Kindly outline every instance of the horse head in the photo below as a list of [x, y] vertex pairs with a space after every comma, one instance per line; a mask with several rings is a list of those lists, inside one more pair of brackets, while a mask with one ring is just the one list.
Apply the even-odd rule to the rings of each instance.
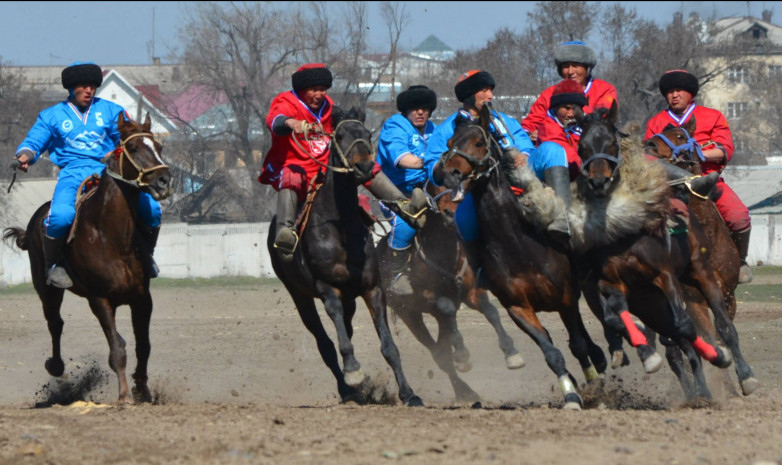
[[621, 134], [616, 127], [616, 123], [618, 115], [618, 107], [615, 101], [609, 109], [599, 108], [593, 113], [581, 117], [578, 122], [582, 129], [582, 134], [578, 146], [578, 153], [582, 161], [581, 174], [587, 180], [587, 184], [594, 194], [600, 196], [608, 195], [619, 172], [619, 167], [622, 162], [619, 138]]
[[644, 148], [647, 153], [658, 158], [666, 159], [669, 162], [696, 174], [700, 174], [700, 161], [693, 156], [695, 152], [702, 161], [703, 158], [702, 151], [698, 143], [691, 135], [695, 133], [696, 125], [695, 116], [689, 119], [685, 125], [680, 127], [669, 124], [664, 128], [662, 132], [654, 135], [646, 141]]
[[497, 166], [497, 158], [493, 156], [491, 141], [488, 125], [491, 120], [491, 114], [488, 106], [484, 105], [480, 112], [478, 123], [459, 116], [454, 120], [455, 128], [454, 133], [447, 145], [449, 150], [441, 155], [440, 161], [445, 174], [444, 181], [446, 186], [452, 190], [452, 200], [457, 203], [464, 198], [464, 194], [470, 190], [476, 182], [488, 177]]
[[170, 169], [163, 161], [161, 157], [162, 146], [154, 137], [150, 131], [151, 123], [148, 113], [143, 124], [130, 120], [126, 120], [122, 111], [118, 118], [118, 129], [120, 133], [120, 145], [106, 157], [107, 169], [108, 174], [114, 178], [134, 186], [150, 194], [154, 199], [159, 201], [168, 197], [172, 194]]
[[332, 146], [332, 164], [340, 164], [355, 176], [357, 184], [363, 184], [371, 179], [375, 163], [376, 154], [373, 148], [371, 140], [372, 133], [364, 126], [365, 112], [355, 107], [345, 112], [336, 106], [334, 112], [334, 128]]

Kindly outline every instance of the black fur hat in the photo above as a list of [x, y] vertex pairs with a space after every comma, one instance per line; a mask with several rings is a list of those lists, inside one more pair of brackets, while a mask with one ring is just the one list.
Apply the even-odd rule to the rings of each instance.
[[699, 90], [699, 86], [698, 79], [693, 75], [685, 70], [671, 70], [664, 73], [659, 82], [659, 89], [663, 96], [666, 96], [669, 90], [676, 88], [682, 89], [690, 93], [694, 97], [696, 96]]
[[62, 84], [65, 89], [70, 89], [79, 84], [94, 84], [97, 88], [101, 86], [103, 79], [103, 74], [101, 68], [97, 65], [93, 63], [83, 62], [77, 62], [62, 70], [61, 77]]
[[305, 89], [318, 86], [325, 86], [328, 90], [332, 85], [333, 78], [329, 69], [322, 63], [311, 63], [300, 66], [292, 75], [292, 86], [294, 91], [298, 92]]
[[396, 100], [397, 108], [402, 114], [406, 114], [409, 110], [419, 108], [425, 108], [429, 109], [430, 113], [433, 113], [437, 106], [437, 97], [435, 92], [424, 85], [413, 85], [398, 95]]
[[465, 73], [460, 76], [457, 83], [454, 88], [455, 93], [457, 98], [460, 102], [464, 102], [468, 98], [484, 88], [489, 87], [494, 90], [495, 86], [495, 82], [491, 74], [485, 71], [477, 70], [472, 70]]

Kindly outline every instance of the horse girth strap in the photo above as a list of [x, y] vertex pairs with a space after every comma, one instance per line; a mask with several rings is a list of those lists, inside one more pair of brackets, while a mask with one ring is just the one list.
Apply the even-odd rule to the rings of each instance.
[[79, 219], [79, 215], [81, 208], [85, 201], [97, 192], [97, 185], [100, 179], [100, 176], [93, 174], [82, 181], [77, 191], [75, 205], [75, 212], [74, 219], [69, 231], [66, 241], [66, 243], [70, 243], [76, 235]]
[[[342, 173], [351, 173], [353, 170], [344, 153], [338, 144], [333, 144], [334, 136], [340, 127], [346, 123], [356, 123], [365, 126], [360, 120], [347, 119], [339, 122], [333, 133], [323, 131], [322, 125], [317, 123], [311, 124], [304, 122], [302, 132], [305, 140], [309, 140], [311, 131], [329, 137], [329, 148], [334, 147], [343, 165], [342, 167], [330, 165], [322, 162], [313, 156], [310, 151], [304, 148], [295, 133], [290, 133], [294, 143], [301, 152], [305, 154], [316, 163], [320, 166], [329, 170]], [[364, 139], [355, 139], [347, 149], [348, 154], [359, 142], [365, 144], [374, 157], [374, 151], [370, 142]]]
[[[143, 168], [135, 161], [126, 147], [127, 142], [138, 137], [147, 137], [154, 138], [153, 133], [143, 132], [132, 134], [120, 141], [120, 146], [112, 152], [110, 152], [109, 156], [113, 155], [116, 158], [118, 158], [118, 164], [121, 172], [117, 173], [107, 168], [107, 173], [112, 177], [116, 179], [133, 185], [139, 188], [150, 185], [142, 181], [144, 175], [162, 169], [169, 169], [168, 165], [162, 163], [150, 168]], [[123, 173], [123, 159], [126, 158], [134, 167], [138, 171], [138, 175], [136, 179], [132, 180], [125, 179]]]
[[319, 191], [324, 184], [323, 180], [318, 178], [322, 177], [319, 175], [311, 179], [308, 188], [304, 205], [295, 222], [294, 226], [299, 236], [302, 237], [312, 210], [313, 203], [316, 196]]

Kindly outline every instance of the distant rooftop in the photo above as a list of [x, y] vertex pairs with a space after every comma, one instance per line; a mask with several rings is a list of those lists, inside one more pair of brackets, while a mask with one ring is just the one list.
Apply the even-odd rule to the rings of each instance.
[[452, 58], [455, 54], [454, 50], [434, 35], [430, 35], [410, 52], [410, 54], [418, 57], [439, 60], [446, 60]]

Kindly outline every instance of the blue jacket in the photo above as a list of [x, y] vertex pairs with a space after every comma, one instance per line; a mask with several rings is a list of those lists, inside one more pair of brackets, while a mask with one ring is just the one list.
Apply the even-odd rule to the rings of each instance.
[[[503, 113], [492, 110], [493, 120], [490, 126], [490, 130], [497, 141], [505, 149], [515, 147], [521, 152], [532, 156], [535, 151], [535, 147], [527, 134], [517, 120]], [[437, 127], [430, 138], [424, 159], [424, 169], [432, 183], [432, 174], [434, 167], [439, 160], [442, 154], [448, 151], [447, 143], [454, 134], [456, 117], [473, 119], [468, 111], [460, 110], [450, 116]]]
[[381, 130], [378, 148], [378, 162], [381, 166], [382, 170], [395, 186], [408, 195], [416, 187], [424, 183], [428, 177], [425, 169], [407, 169], [396, 166], [403, 156], [410, 154], [423, 159], [427, 146], [428, 141], [435, 129], [434, 123], [427, 121], [423, 136], [403, 114], [397, 113], [389, 118], [384, 124]]
[[[120, 105], [96, 97], [84, 115], [70, 101], [64, 101], [42, 111], [24, 140], [17, 149], [16, 154], [26, 149], [34, 153], [34, 160], [30, 160], [31, 164], [38, 160], [43, 152], [48, 151], [50, 160], [60, 168], [94, 166], [99, 167], [98, 173], [104, 168], [99, 161], [119, 143], [120, 135], [117, 126], [119, 113], [125, 111]], [[126, 118], [130, 119], [126, 113]]]

